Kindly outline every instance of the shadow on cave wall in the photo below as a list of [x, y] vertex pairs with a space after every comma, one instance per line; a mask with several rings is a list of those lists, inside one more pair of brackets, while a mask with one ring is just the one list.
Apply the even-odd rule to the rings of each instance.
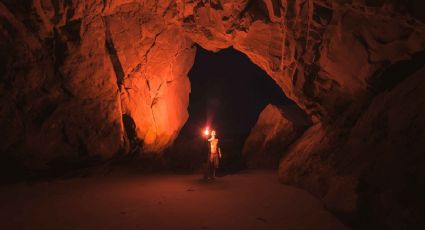
[[165, 152], [165, 159], [168, 166], [175, 171], [188, 173], [198, 171], [206, 160], [208, 145], [206, 139], [202, 137], [201, 130], [207, 126], [217, 130], [223, 155], [220, 171], [227, 173], [236, 171], [245, 167], [241, 154], [244, 142], [265, 106], [270, 103], [278, 105], [294, 104], [284, 94], [278, 85], [264, 71], [254, 64], [243, 54], [231, 48], [225, 49], [216, 53], [210, 52], [198, 47], [194, 65], [189, 74], [191, 89], [189, 109], [189, 118], [172, 147]]

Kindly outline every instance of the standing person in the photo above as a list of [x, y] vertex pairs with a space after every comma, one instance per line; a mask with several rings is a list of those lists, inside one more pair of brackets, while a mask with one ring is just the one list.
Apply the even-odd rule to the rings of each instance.
[[211, 132], [211, 136], [208, 140], [209, 144], [209, 150], [210, 148], [208, 159], [206, 177], [207, 180], [211, 180], [215, 179], [215, 174], [216, 170], [219, 166], [219, 158], [220, 160], [222, 156], [221, 154], [221, 150], [219, 146], [219, 141], [217, 137], [216, 139], [216, 133], [214, 130]]

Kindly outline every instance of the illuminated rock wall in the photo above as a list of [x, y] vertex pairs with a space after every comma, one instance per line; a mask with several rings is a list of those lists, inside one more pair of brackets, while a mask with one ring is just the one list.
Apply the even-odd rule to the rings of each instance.
[[[0, 5], [0, 128], [2, 135], [0, 146], [2, 163], [21, 162], [25, 167], [44, 168], [63, 162], [105, 159], [137, 149], [143, 154], [160, 152], [172, 143], [187, 118], [188, 96], [191, 90], [187, 74], [193, 63], [195, 43], [214, 51], [231, 46], [244, 53], [256, 64], [266, 71], [292, 100], [309, 115], [315, 124], [294, 143], [281, 161], [279, 175], [283, 182], [303, 187], [326, 201], [327, 206], [353, 219], [353, 210], [374, 210], [365, 214], [380, 224], [404, 227], [403, 223], [417, 223], [421, 208], [408, 199], [400, 201], [401, 197], [413, 196], [414, 186], [424, 182], [419, 169], [412, 168], [415, 162], [424, 162], [415, 143], [423, 143], [423, 114], [418, 108], [423, 108], [421, 87], [423, 76], [414, 75], [424, 64], [425, 30], [423, 13], [424, 3], [419, 0], [400, 1], [324, 0], [222, 0], [200, 1], [168, 0], [153, 1], [149, 0], [32, 0], [1, 0]], [[386, 181], [387, 173], [393, 165], [398, 167], [396, 171], [410, 179], [403, 185], [402, 178]], [[375, 210], [383, 204], [387, 199], [395, 211], [383, 216], [377, 216]], [[406, 139], [395, 138], [408, 134]], [[400, 113], [399, 121], [393, 117]]]
[[187, 74], [193, 64], [195, 52], [192, 41], [185, 36], [172, 20], [176, 9], [167, 11], [167, 5], [149, 4], [154, 1], [139, 2], [65, 1], [47, 1], [21, 2], [7, 1], [0, 3], [1, 22], [2, 74], [1, 88], [2, 116], [1, 125], [3, 133], [8, 134], [1, 141], [2, 153], [36, 168], [48, 167], [49, 162], [59, 160], [72, 161], [81, 159], [102, 158], [106, 159], [118, 154], [128, 152], [138, 147], [143, 154], [159, 152], [171, 144], [188, 117], [187, 109], [190, 90], [190, 85]]

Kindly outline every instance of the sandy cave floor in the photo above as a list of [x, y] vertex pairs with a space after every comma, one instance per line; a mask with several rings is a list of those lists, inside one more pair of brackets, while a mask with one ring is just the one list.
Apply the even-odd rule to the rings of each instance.
[[328, 212], [318, 200], [302, 190], [279, 184], [274, 171], [247, 171], [237, 174], [224, 176], [211, 183], [203, 182], [198, 175], [149, 174], [139, 175], [118, 174], [41, 182], [0, 186], [0, 229], [7, 229], [194, 229], [347, 229], [333, 215]]

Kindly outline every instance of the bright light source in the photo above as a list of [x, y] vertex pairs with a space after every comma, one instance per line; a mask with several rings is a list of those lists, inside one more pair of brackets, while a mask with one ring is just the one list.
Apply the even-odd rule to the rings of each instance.
[[203, 133], [205, 136], [208, 136], [210, 132], [208, 128], [206, 128]]

